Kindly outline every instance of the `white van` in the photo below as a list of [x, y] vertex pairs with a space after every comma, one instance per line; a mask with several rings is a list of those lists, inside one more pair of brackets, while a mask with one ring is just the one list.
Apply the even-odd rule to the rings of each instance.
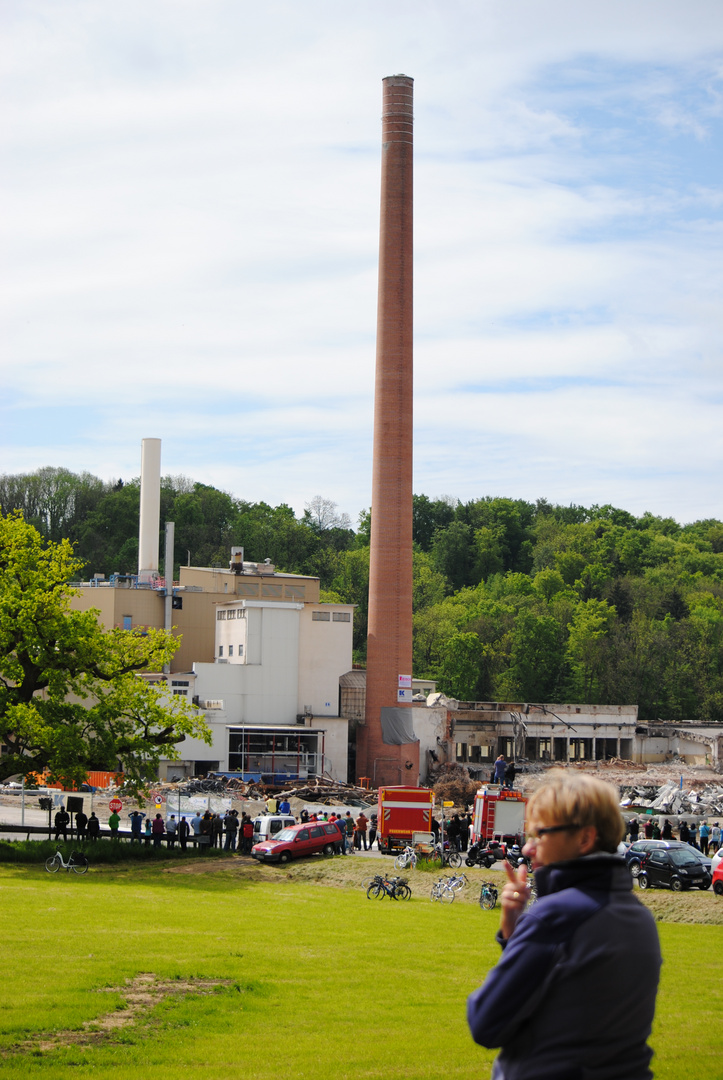
[[253, 820], [253, 824], [254, 830], [252, 844], [263, 842], [274, 838], [282, 829], [296, 825], [297, 823], [296, 819], [290, 815], [269, 815], [267, 816], [259, 816]]

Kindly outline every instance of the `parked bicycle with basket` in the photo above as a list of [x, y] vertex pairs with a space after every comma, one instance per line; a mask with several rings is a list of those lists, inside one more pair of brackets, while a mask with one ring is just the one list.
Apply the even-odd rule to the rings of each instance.
[[411, 897], [412, 893], [406, 879], [398, 877], [391, 878], [387, 878], [381, 875], [376, 875], [368, 884], [366, 894], [368, 899], [380, 899], [386, 896], [394, 900], [407, 900]]

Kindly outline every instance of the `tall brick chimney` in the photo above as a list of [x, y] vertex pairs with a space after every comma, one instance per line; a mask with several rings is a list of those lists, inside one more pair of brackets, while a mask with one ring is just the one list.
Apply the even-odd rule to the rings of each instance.
[[383, 79], [381, 207], [371, 526], [370, 578], [365, 723], [359, 727], [357, 745], [357, 775], [370, 777], [374, 785], [419, 782], [419, 742], [384, 742], [382, 730], [382, 709], [410, 707], [398, 701], [399, 676], [412, 676], [412, 477], [413, 455], [413, 79], [403, 74]]

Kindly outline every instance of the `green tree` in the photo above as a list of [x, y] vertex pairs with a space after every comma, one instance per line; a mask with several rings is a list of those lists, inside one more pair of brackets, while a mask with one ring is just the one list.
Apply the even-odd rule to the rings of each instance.
[[607, 636], [616, 612], [605, 601], [590, 599], [578, 605], [569, 626], [569, 637], [567, 647], [567, 657], [571, 668], [570, 700], [586, 703], [599, 703], [601, 687], [605, 664], [605, 648]]
[[537, 616], [532, 611], [524, 610], [519, 613], [510, 636], [510, 660], [508, 668], [498, 679], [496, 688], [499, 699], [507, 701], [546, 702], [557, 700], [560, 676], [564, 658], [565, 642], [561, 628], [556, 619], [548, 615]]
[[478, 692], [482, 683], [482, 673], [485, 647], [476, 634], [471, 632], [457, 632], [444, 643], [443, 653], [437, 676], [438, 688], [445, 693], [456, 698], [469, 701], [480, 700]]
[[0, 776], [49, 769], [51, 777], [82, 782], [90, 768], [122, 768], [131, 782], [138, 784], [156, 771], [160, 757], [178, 757], [177, 744], [187, 735], [211, 741], [205, 722], [182, 697], [166, 698], [165, 685], [154, 685], [138, 673], [163, 669], [178, 646], [166, 631], [102, 631], [95, 612], [72, 611], [70, 579], [79, 573], [80, 565], [67, 541], [43, 546], [41, 535], [18, 514], [0, 518], [0, 739], [8, 749], [0, 760]]

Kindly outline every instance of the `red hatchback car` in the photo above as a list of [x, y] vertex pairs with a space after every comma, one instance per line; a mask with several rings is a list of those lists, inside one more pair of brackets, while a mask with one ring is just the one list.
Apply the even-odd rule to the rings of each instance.
[[723, 895], [723, 862], [720, 862], [713, 874], [712, 883], [714, 892], [718, 895]]
[[268, 840], [255, 845], [252, 849], [251, 855], [259, 861], [286, 863], [291, 859], [321, 852], [326, 855], [331, 855], [341, 846], [342, 838], [340, 830], [335, 823], [321, 821], [297, 825], [284, 829], [275, 836], [273, 840]]

